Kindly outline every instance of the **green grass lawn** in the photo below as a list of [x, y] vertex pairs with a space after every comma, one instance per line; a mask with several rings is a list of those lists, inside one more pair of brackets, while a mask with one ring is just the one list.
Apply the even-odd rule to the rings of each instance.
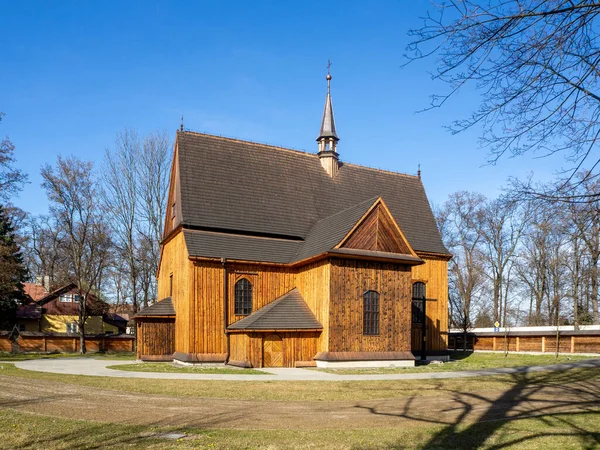
[[[211, 430], [186, 428], [138, 426], [81, 420], [70, 420], [0, 409], [0, 447], [5, 448], [31, 450], [42, 448], [48, 450], [78, 448], [140, 449], [384, 449], [426, 448], [431, 449], [472, 448], [565, 449], [598, 448], [600, 440], [598, 429], [600, 413], [596, 412], [550, 415], [538, 418], [530, 418], [498, 423], [480, 423], [451, 426], [424, 423], [408, 427], [367, 429], [356, 428], [351, 430]], [[186, 436], [179, 440], [164, 439], [161, 435], [170, 432], [182, 433]]]
[[84, 357], [100, 359], [121, 360], [135, 360], [136, 358], [135, 353], [131, 352], [101, 352], [87, 353], [83, 355], [79, 353], [20, 353], [14, 354], [6, 352], [0, 352], [0, 361], [22, 361], [34, 359], [66, 358], [69, 357]]
[[264, 375], [268, 373], [259, 370], [228, 367], [200, 366], [183, 366], [165, 362], [144, 362], [146, 363], [131, 364], [127, 364], [107, 366], [110, 369], [135, 372], [148, 372], [171, 373], [183, 373], [206, 374], [225, 374], [248, 375]]
[[445, 372], [474, 370], [515, 367], [558, 364], [594, 358], [589, 356], [573, 355], [559, 355], [557, 359], [554, 354], [542, 355], [535, 355], [511, 353], [506, 356], [502, 353], [479, 353], [479, 352], [463, 354], [462, 352], [455, 352], [450, 355], [453, 361], [442, 364], [436, 364], [418, 365], [414, 367], [402, 368], [382, 368], [362, 369], [358, 368], [346, 369], [312, 369], [340, 375], [355, 374], [378, 374], [411, 373]]
[[[561, 449], [600, 448], [600, 403], [589, 403], [568, 412], [555, 414], [533, 411], [533, 415], [512, 419], [503, 417], [482, 422], [447, 422], [443, 416], [433, 421], [410, 420], [402, 426], [365, 428], [359, 423], [344, 428], [322, 429], [305, 429], [300, 426], [292, 430], [275, 427], [267, 429], [207, 429], [122, 423], [108, 411], [102, 422], [90, 420], [61, 418], [43, 409], [33, 412], [19, 411], [20, 403], [4, 402], [0, 407], [0, 448], [30, 450], [42, 448], [46, 450], [78, 448], [185, 449], [399, 449], [412, 448], [435, 449], [476, 448]], [[590, 398], [594, 398], [600, 375], [600, 370], [582, 368], [565, 371], [526, 373], [460, 379], [365, 381], [262, 381], [218, 381], [138, 379], [82, 376], [37, 372], [19, 369], [9, 363], [0, 363], [0, 379], [9, 380], [13, 377], [34, 380], [35, 384], [49, 382], [109, 390], [180, 397], [183, 405], [186, 397], [309, 402], [344, 401], [356, 402], [379, 399], [408, 398], [411, 403], [453, 398], [449, 394], [471, 394], [467, 398], [478, 398], [487, 391], [532, 388], [529, 392], [536, 392], [536, 387], [564, 386], [567, 393], [571, 389], [588, 389]], [[160, 436], [170, 432], [184, 433], [185, 437], [179, 440], [170, 440]]]

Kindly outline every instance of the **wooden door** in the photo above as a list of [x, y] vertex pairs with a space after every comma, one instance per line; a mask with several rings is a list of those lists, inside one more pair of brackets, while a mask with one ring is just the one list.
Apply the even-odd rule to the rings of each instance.
[[283, 356], [283, 343], [281, 337], [275, 334], [264, 337], [263, 342], [263, 367], [283, 367], [284, 363]]

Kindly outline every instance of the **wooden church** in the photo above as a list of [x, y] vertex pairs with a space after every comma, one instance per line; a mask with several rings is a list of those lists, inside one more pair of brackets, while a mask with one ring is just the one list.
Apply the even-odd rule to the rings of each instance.
[[307, 153], [273, 146], [180, 130], [176, 137], [158, 278], [159, 301], [136, 315], [139, 360], [171, 360], [192, 363], [224, 363], [245, 367], [365, 367], [413, 365], [424, 344], [429, 354], [442, 354], [447, 348], [448, 312], [447, 262], [451, 258], [440, 237], [420, 176], [402, 174], [355, 165], [340, 160], [330, 89], [331, 75], [327, 75], [328, 89], [316, 153]]

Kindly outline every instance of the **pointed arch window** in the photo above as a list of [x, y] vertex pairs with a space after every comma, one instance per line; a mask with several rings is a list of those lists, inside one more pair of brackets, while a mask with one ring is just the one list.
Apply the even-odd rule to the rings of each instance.
[[412, 324], [424, 324], [424, 304], [426, 297], [426, 287], [425, 283], [421, 282], [414, 282], [412, 288]]
[[380, 296], [378, 292], [373, 290], [369, 290], [363, 294], [363, 335], [379, 335], [379, 321], [380, 311], [379, 298]]
[[247, 278], [242, 278], [235, 283], [235, 292], [234, 311], [235, 315], [248, 315], [252, 313], [252, 302], [253, 288], [251, 283]]

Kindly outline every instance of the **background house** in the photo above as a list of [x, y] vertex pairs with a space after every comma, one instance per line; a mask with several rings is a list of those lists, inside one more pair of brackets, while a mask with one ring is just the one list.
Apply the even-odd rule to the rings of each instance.
[[[69, 283], [49, 293], [44, 286], [34, 283], [24, 283], [24, 288], [27, 298], [17, 309], [17, 325], [20, 331], [32, 331], [48, 333], [78, 333], [79, 304], [78, 300], [79, 292], [75, 284]], [[90, 294], [87, 301], [90, 314], [86, 322], [85, 334], [117, 334], [125, 332], [127, 320], [115, 313], [109, 313], [109, 305], [92, 294]]]

